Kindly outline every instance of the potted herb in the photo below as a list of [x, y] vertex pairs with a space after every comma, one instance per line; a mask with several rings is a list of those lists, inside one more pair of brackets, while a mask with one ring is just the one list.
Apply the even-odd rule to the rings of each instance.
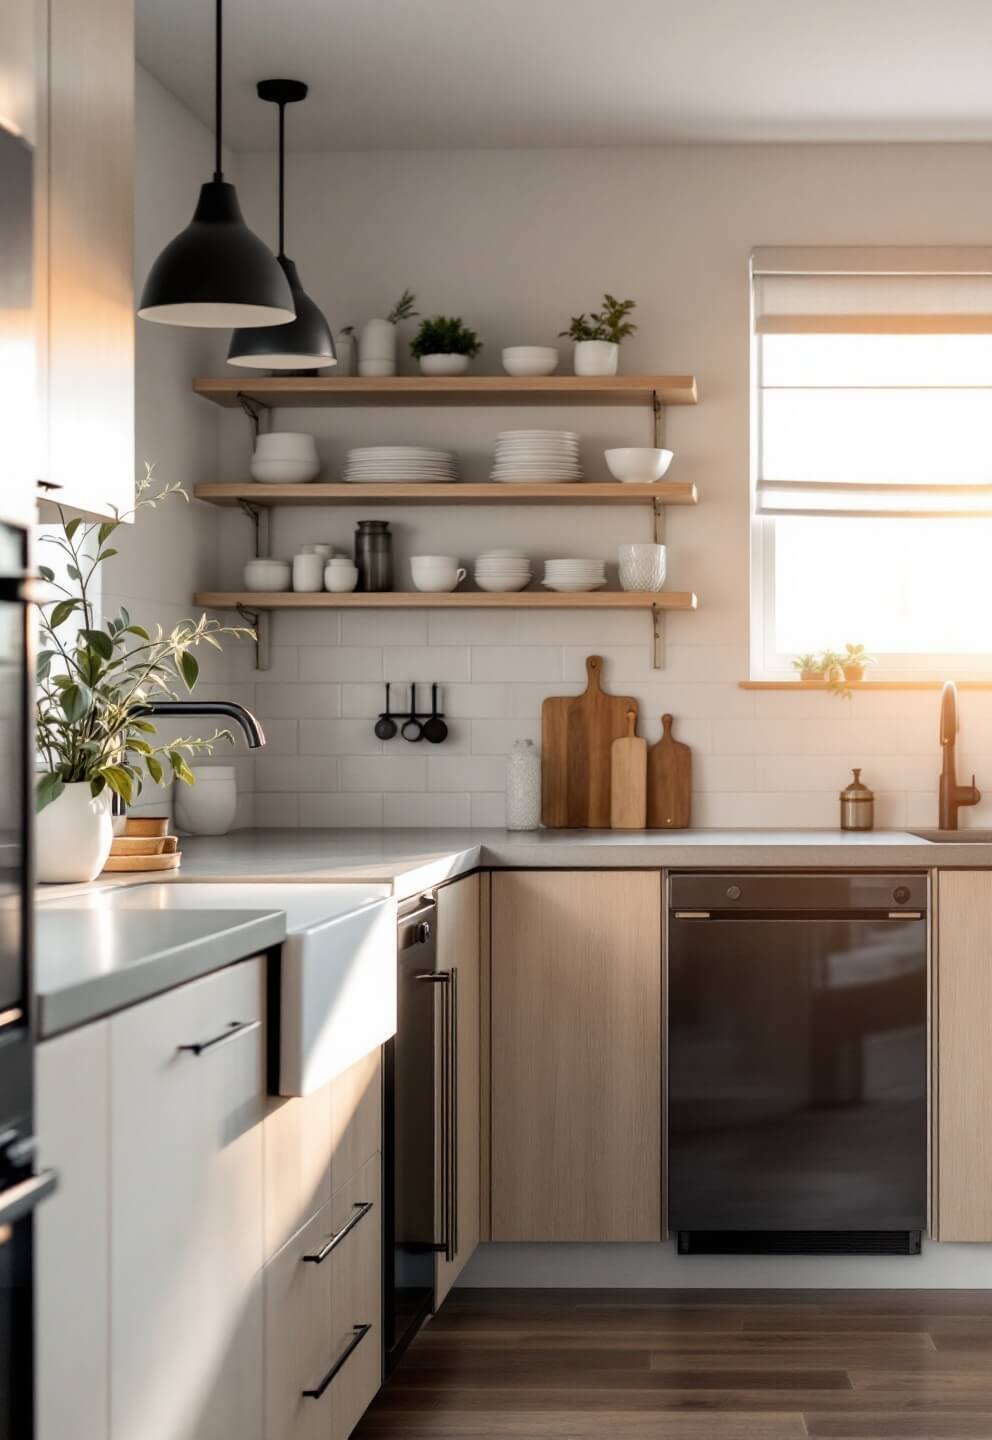
[[568, 330], [560, 332], [560, 336], [574, 341], [573, 361], [575, 375], [609, 376], [617, 374], [620, 342], [635, 333], [638, 327], [629, 317], [635, 306], [635, 301], [628, 299], [620, 301], [606, 292], [603, 297], [601, 311], [572, 317]]
[[866, 669], [877, 664], [877, 658], [867, 653], [864, 645], [848, 643], [845, 647], [845, 652], [842, 658], [842, 667], [845, 680], [849, 685], [860, 683], [864, 678]]
[[463, 374], [467, 370], [469, 359], [478, 354], [482, 346], [476, 332], [466, 327], [460, 318], [437, 315], [423, 320], [410, 346], [411, 354], [419, 360], [421, 374], [443, 376]]
[[[220, 636], [251, 634], [207, 618], [182, 621], [167, 633], [157, 624], [152, 631], [133, 621], [125, 608], [100, 622], [91, 593], [97, 569], [118, 552], [108, 543], [125, 517], [88, 524], [78, 517], [68, 519], [60, 507], [58, 529], [38, 541], [61, 552], [60, 582], [52, 566], [39, 565], [40, 577], [61, 594], [40, 606], [37, 666], [36, 742], [43, 769], [36, 787], [36, 825], [37, 879], [52, 882], [89, 882], [103, 869], [112, 841], [111, 795], [130, 803], [140, 794], [145, 775], [158, 785], [195, 782], [187, 757], [210, 752], [220, 739], [232, 740], [228, 731], [217, 731], [208, 738], [185, 738], [157, 744], [155, 724], [134, 712], [151, 698], [177, 698], [177, 688], [193, 690], [200, 668], [193, 651], [203, 643], [220, 650]], [[137, 486], [135, 512], [174, 495], [187, 496], [178, 483], [152, 493], [151, 470]]]
[[376, 318], [366, 321], [359, 338], [358, 355], [358, 369], [361, 376], [376, 377], [391, 376], [396, 374], [396, 327], [401, 321], [418, 316], [414, 308], [415, 296], [409, 289], [405, 289], [399, 299], [385, 318]]
[[822, 678], [817, 657], [811, 653], [804, 653], [794, 658], [791, 665], [799, 674], [800, 683], [810, 685], [819, 683]]

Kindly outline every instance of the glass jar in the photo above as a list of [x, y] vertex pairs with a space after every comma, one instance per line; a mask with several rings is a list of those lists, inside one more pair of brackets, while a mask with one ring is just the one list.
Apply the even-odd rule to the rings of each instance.
[[357, 590], [363, 592], [387, 592], [393, 590], [393, 565], [392, 536], [389, 530], [389, 522], [378, 520], [364, 520], [357, 523], [355, 542], [355, 563], [358, 570]]

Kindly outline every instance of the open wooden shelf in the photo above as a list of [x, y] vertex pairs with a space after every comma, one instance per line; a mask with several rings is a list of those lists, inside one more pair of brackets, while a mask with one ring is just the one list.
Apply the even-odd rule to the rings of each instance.
[[234, 506], [243, 502], [254, 506], [401, 503], [460, 504], [468, 502], [490, 504], [639, 505], [655, 502], [666, 505], [693, 506], [699, 501], [695, 485], [661, 482], [654, 484], [590, 483], [533, 484], [519, 483], [337, 483], [268, 484], [250, 482], [238, 483], [205, 482], [194, 486], [194, 497], [217, 505]]
[[240, 606], [250, 610], [301, 609], [534, 609], [664, 611], [673, 610], [683, 611], [696, 610], [698, 602], [696, 595], [690, 592], [641, 592], [603, 591], [568, 593], [547, 591], [489, 592], [354, 592], [339, 594], [323, 592], [201, 592], [194, 596], [195, 605], [218, 609], [234, 609]]
[[[929, 680], [889, 680], [885, 681], [861, 681], [850, 685], [851, 692], [922, 691], [940, 691], [945, 681]], [[738, 688], [759, 691], [786, 691], [798, 693], [811, 693], [826, 692], [830, 689], [825, 682], [803, 683], [796, 681], [760, 681], [749, 680], [738, 682]], [[972, 680], [957, 680], [956, 685], [959, 690], [992, 690], [992, 681]]]
[[253, 377], [197, 378], [193, 383], [194, 392], [223, 407], [238, 408], [241, 396], [265, 407], [356, 405], [570, 405], [651, 405], [656, 400], [663, 405], [696, 405], [698, 396], [695, 377], [688, 375], [653, 375], [598, 377], [555, 375], [543, 377], [479, 376], [440, 377], [398, 376], [383, 378], [347, 377]]

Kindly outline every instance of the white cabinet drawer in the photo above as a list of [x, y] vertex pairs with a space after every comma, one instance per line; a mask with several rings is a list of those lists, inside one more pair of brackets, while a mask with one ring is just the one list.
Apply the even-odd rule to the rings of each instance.
[[262, 1440], [262, 1290], [263, 1224], [262, 1120], [264, 1108], [264, 960], [256, 957], [115, 1015], [110, 1022], [111, 1088], [111, 1437], [121, 1440]]

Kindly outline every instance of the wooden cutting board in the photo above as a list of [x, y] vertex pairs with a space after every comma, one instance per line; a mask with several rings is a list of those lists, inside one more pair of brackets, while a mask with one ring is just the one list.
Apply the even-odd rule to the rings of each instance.
[[691, 750], [687, 745], [674, 739], [672, 732], [673, 717], [666, 713], [662, 718], [663, 736], [648, 752], [647, 795], [647, 828], [652, 829], [682, 829], [689, 827], [691, 796]]
[[644, 829], [646, 824], [647, 802], [647, 741], [635, 735], [637, 719], [637, 711], [627, 710], [627, 733], [625, 737], [613, 741], [611, 752], [611, 826], [615, 829]]
[[610, 828], [611, 819], [611, 749], [613, 741], [627, 736], [627, 711], [637, 712], [636, 698], [605, 694], [601, 688], [602, 657], [592, 655], [586, 659], [587, 687], [582, 696], [547, 698], [542, 706], [542, 823], [551, 828]]

